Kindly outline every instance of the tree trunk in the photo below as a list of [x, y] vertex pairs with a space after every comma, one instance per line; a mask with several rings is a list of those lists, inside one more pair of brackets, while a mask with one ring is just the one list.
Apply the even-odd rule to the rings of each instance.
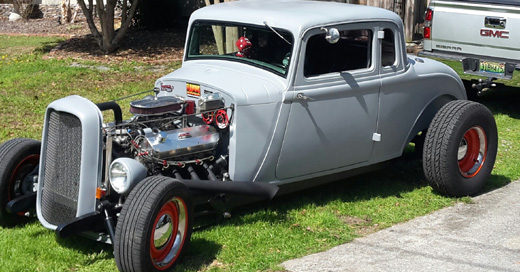
[[415, 2], [409, 0], [404, 2], [406, 2], [404, 9], [405, 15], [404, 19], [405, 35], [406, 42], [411, 42], [413, 38], [413, 29], [414, 23], [413, 19], [415, 6]]
[[[116, 0], [106, 0], [106, 6], [102, 6], [104, 7], [103, 13], [100, 12], [100, 17], [102, 30], [103, 42], [103, 51], [109, 53], [115, 51], [116, 48], [113, 43], [115, 34], [114, 27], [114, 11], [116, 4]], [[103, 0], [99, 0], [98, 2], [103, 2]]]
[[126, 21], [127, 18], [128, 0], [123, 0], [122, 5], [122, 22]]
[[[238, 28], [236, 27], [226, 27], [226, 49], [227, 53], [230, 53], [238, 51], [238, 48], [235, 43], [239, 39], [239, 35]], [[235, 0], [233, 0], [224, 0], [224, 2], [231, 2]]]
[[85, 0], [77, 0], [78, 3], [82, 9], [83, 13], [87, 20], [88, 25], [94, 38], [98, 44], [101, 49], [102, 47], [102, 43], [100, 42], [102, 37], [94, 23], [93, 15], [94, 7], [93, 0], [88, 0], [88, 8], [86, 5], [84, 1]]
[[[224, 45], [224, 39], [221, 26], [212, 26], [212, 28], [214, 35], [215, 40], [217, 47], [218, 54], [221, 55], [225, 54]], [[210, 0], [205, 0], [205, 2], [206, 6], [212, 5], [211, 4]], [[219, 4], [220, 2], [220, 0], [214, 0], [214, 4]]]
[[134, 0], [131, 6], [130, 11], [130, 12], [125, 20], [121, 22], [121, 26], [118, 31], [115, 37], [114, 36], [113, 44], [116, 48], [119, 47], [121, 41], [125, 35], [127, 31], [130, 26], [133, 16], [134, 17], [139, 0]]
[[114, 29], [114, 11], [118, 0], [106, 0], [106, 6], [103, 0], [96, 0], [96, 9], [100, 20], [101, 32], [100, 32], [95, 24], [93, 15], [94, 9], [94, 0], [88, 0], [88, 8], [84, 0], [78, 0], [78, 3], [82, 9], [92, 34], [97, 43], [103, 52], [107, 54], [115, 51], [119, 46], [130, 25], [132, 19], [135, 13], [139, 0], [134, 0], [131, 5], [129, 15], [125, 16], [117, 33]]
[[[219, 26], [213, 26], [213, 31], [215, 40], [219, 54], [229, 53], [239, 51], [235, 44], [238, 39], [238, 29], [235, 27], [225, 27], [224, 29], [225, 35], [225, 39], [223, 32], [222, 33], [223, 28]], [[211, 5], [210, 0], [205, 0], [206, 7], [207, 6]], [[221, 0], [214, 0], [214, 4], [218, 4], [221, 3]], [[223, 2], [229, 2], [235, 0], [223, 0]]]
[[14, 2], [13, 0], [13, 13], [15, 13], [19, 15], [21, 14], [21, 7], [19, 2], [15, 0]]
[[238, 48], [235, 43], [239, 39], [238, 32], [238, 28], [236, 27], [226, 27], [226, 52], [228, 53], [237, 52], [238, 50]]

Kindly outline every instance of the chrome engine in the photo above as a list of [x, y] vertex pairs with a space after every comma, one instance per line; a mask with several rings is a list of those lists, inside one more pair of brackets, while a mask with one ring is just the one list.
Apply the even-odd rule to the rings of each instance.
[[200, 125], [200, 126], [181, 128], [168, 131], [155, 131], [149, 128], [144, 129], [145, 136], [146, 140], [142, 141], [141, 146], [145, 152], [153, 153], [158, 159], [169, 159], [177, 157], [195, 155], [200, 153], [209, 152], [216, 148], [219, 140], [219, 133], [214, 127], [207, 125]]
[[135, 115], [128, 121], [113, 126], [109, 126], [105, 129], [108, 139], [113, 139], [112, 152], [116, 157], [124, 157], [136, 159], [147, 168], [149, 174], [156, 174], [171, 166], [183, 168], [191, 163], [202, 165], [206, 163], [210, 164], [220, 157], [226, 158], [227, 148], [222, 145], [223, 139], [222, 135], [226, 133], [229, 122], [223, 99], [217, 94], [211, 94], [203, 97], [196, 103], [192, 101], [186, 101], [182, 98], [170, 96], [155, 97], [151, 96], [130, 103], [130, 112]]

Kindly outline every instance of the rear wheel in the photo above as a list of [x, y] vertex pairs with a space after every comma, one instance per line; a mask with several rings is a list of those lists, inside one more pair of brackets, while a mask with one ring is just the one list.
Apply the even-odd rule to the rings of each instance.
[[32, 139], [20, 138], [16, 138], [5, 142], [0, 146], [0, 223], [5, 224], [14, 224], [21, 223], [28, 218], [23, 215], [26, 213], [16, 214], [11, 214], [6, 209], [7, 203], [16, 198], [35, 191], [35, 186], [37, 182], [38, 168], [40, 153], [40, 142]]
[[122, 210], [117, 224], [114, 247], [115, 260], [120, 271], [170, 271], [178, 261], [190, 240], [192, 229], [192, 202], [190, 192], [184, 184], [172, 178], [161, 176], [152, 176], [141, 181], [132, 191], [128, 197]]
[[485, 106], [475, 102], [460, 100], [449, 102], [439, 110], [429, 127], [425, 142], [423, 156], [423, 166], [426, 177], [432, 187], [441, 193], [453, 196], [460, 196], [473, 195], [481, 190], [489, 177], [494, 165], [497, 151], [497, 143], [498, 139], [496, 125], [493, 115]]

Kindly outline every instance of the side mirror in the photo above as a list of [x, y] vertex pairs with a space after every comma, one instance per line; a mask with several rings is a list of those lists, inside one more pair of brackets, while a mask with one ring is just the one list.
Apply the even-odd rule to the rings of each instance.
[[327, 29], [323, 27], [320, 29], [326, 32], [326, 36], [325, 38], [330, 44], [334, 44], [338, 42], [340, 38], [340, 33], [338, 29], [337, 28], [333, 28]]

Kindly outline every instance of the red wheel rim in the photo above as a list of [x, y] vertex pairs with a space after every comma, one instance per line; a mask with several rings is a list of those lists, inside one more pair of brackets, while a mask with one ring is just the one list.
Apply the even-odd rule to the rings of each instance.
[[464, 135], [459, 145], [457, 159], [458, 157], [458, 165], [460, 172], [464, 177], [469, 178], [473, 177], [477, 175], [481, 169], [485, 161], [487, 150], [487, 139], [483, 129], [478, 126], [476, 126], [469, 129]]
[[153, 225], [153, 227], [150, 239], [150, 254], [154, 267], [160, 270], [165, 270], [171, 267], [179, 256], [185, 241], [188, 227], [187, 210], [186, 205], [182, 199], [178, 197], [174, 197], [164, 204], [157, 215]]
[[34, 170], [34, 169], [39, 163], [39, 154], [34, 154], [29, 156], [28, 156], [21, 161], [15, 168], [11, 177], [8, 187], [8, 196], [7, 200], [10, 201], [19, 196], [23, 195], [23, 192], [20, 192], [16, 186], [16, 185], [20, 186], [22, 182], [22, 178], [23, 180], [27, 174]]

